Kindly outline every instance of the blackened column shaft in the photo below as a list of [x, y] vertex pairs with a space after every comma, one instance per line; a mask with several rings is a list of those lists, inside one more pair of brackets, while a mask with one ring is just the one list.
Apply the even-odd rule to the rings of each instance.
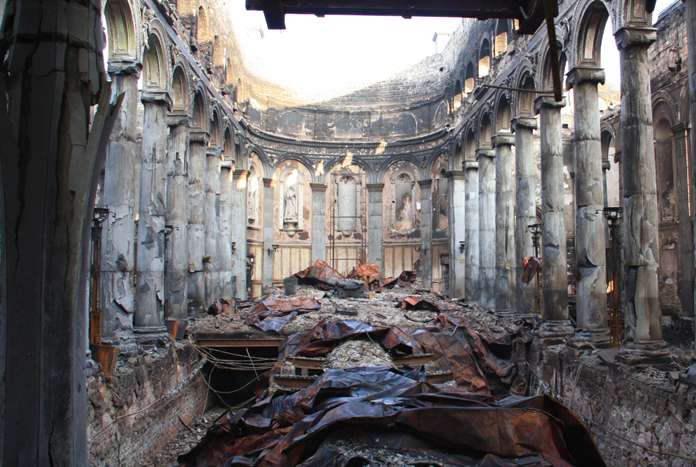
[[465, 286], [465, 299], [469, 302], [478, 302], [480, 295], [480, 272], [479, 267], [480, 263], [479, 240], [479, 189], [478, 162], [474, 161], [464, 161], [465, 176], [466, 204], [465, 208], [467, 216], [466, 227]]
[[538, 313], [538, 309], [536, 280], [532, 280], [529, 284], [525, 284], [522, 280], [524, 269], [524, 258], [533, 257], [535, 254], [532, 235], [529, 231], [529, 226], [536, 223], [536, 172], [533, 139], [533, 130], [537, 128], [536, 118], [530, 117], [520, 117], [513, 120], [511, 129], [515, 132], [516, 188], [516, 207], [515, 246], [516, 254], [515, 275], [517, 282], [517, 312], [522, 314], [533, 313]]
[[167, 92], [143, 92], [141, 99], [144, 105], [144, 112], [138, 231], [138, 246], [136, 262], [137, 266], [135, 326], [141, 328], [164, 326], [164, 289], [165, 211], [167, 177], [166, 168], [167, 136], [167, 112], [172, 102]]
[[432, 283], [432, 222], [433, 214], [431, 206], [432, 192], [432, 179], [418, 181], [421, 189], [421, 241], [422, 239], [421, 250], [422, 280], [424, 286], [430, 286]]
[[451, 206], [450, 213], [449, 233], [451, 241], [450, 258], [450, 298], [465, 298], [466, 292], [466, 249], [461, 249], [461, 242], [466, 242], [466, 226], [467, 222], [466, 215], [466, 188], [465, 179], [466, 173], [462, 170], [453, 170], [449, 175], [450, 190], [449, 188]]
[[383, 271], [383, 239], [382, 196], [384, 184], [382, 183], [367, 184], [368, 196], [368, 263], [377, 264], [381, 273]]
[[576, 262], [577, 318], [577, 327], [581, 334], [576, 334], [575, 339], [588, 339], [595, 345], [599, 344], [608, 345], [610, 340], [607, 322], [606, 261], [606, 225], [603, 213], [605, 203], [602, 164], [598, 99], [598, 85], [606, 80], [602, 69], [576, 67], [568, 73], [567, 83], [574, 89], [574, 120], [576, 227], [575, 244]]
[[232, 235], [231, 224], [237, 220], [233, 219], [232, 184], [232, 173], [233, 163], [228, 160], [223, 160], [220, 165], [219, 182], [219, 208], [217, 250], [218, 256], [219, 292], [221, 297], [232, 297], [236, 296], [234, 274], [232, 268]]
[[494, 307], [497, 290], [496, 284], [495, 221], [496, 217], [495, 194], [495, 150], [483, 148], [477, 150], [479, 183], [479, 252], [480, 256], [479, 269], [479, 302], [482, 307]]
[[204, 265], [205, 271], [205, 307], [210, 306], [215, 300], [221, 296], [220, 279], [220, 256], [218, 250], [218, 243], [220, 214], [219, 205], [221, 152], [221, 148], [208, 148], [206, 152], [205, 197], [205, 261]]
[[277, 180], [264, 178], [263, 181], [263, 238], [264, 243], [263, 274], [263, 287], [272, 287], [275, 249], [273, 248], [274, 236], [274, 193]]
[[513, 171], [513, 156], [512, 147], [514, 143], [514, 138], [510, 130], [500, 130], [493, 140], [496, 153], [495, 162], [495, 233], [495, 255], [496, 283], [495, 306], [498, 311], [512, 311], [515, 307], [516, 298], [515, 255], [515, 238], [514, 234], [515, 218], [515, 181]]
[[199, 314], [205, 312], [205, 277], [203, 260], [205, 255], [205, 201], [204, 182], [206, 162], [206, 146], [209, 135], [204, 131], [191, 129], [190, 136], [188, 179], [188, 196], [189, 208], [188, 229], [189, 267], [188, 290], [189, 314]]
[[[235, 248], [232, 257], [234, 263], [232, 268], [236, 281], [236, 296], [242, 299], [247, 299], [247, 278], [247, 243], [246, 239], [247, 223], [247, 178], [250, 171], [237, 169], [233, 174], [232, 202], [233, 210], [233, 217], [231, 221], [231, 240], [235, 242]], [[257, 261], [262, 258], [256, 258]]]

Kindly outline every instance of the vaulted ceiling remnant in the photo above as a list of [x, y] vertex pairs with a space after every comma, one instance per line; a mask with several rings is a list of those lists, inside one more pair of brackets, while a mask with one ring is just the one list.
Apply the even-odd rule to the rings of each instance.
[[558, 0], [491, 0], [484, 2], [477, 0], [411, 0], [406, 2], [399, 0], [310, 0], [246, 0], [246, 9], [264, 11], [268, 29], [285, 29], [285, 14], [313, 14], [318, 16], [337, 15], [401, 16], [405, 18], [416, 16], [447, 17], [469, 17], [483, 20], [493, 18], [515, 19], [519, 21], [519, 34], [533, 34], [540, 26], [547, 15], [547, 8], [553, 10], [548, 12], [554, 18], [558, 13]]

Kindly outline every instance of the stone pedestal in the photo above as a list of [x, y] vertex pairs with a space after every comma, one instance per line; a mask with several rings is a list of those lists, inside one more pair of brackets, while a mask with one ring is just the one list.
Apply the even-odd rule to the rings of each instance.
[[515, 118], [512, 122], [512, 129], [515, 134], [516, 186], [516, 207], [515, 246], [516, 254], [515, 275], [517, 282], [517, 304], [516, 309], [519, 314], [536, 314], [540, 311], [535, 278], [526, 285], [522, 280], [524, 269], [524, 258], [535, 256], [532, 234], [528, 230], [528, 226], [536, 223], [536, 170], [534, 153], [533, 130], [537, 128], [536, 119], [530, 116]]
[[383, 218], [382, 195], [384, 183], [371, 183], [367, 184], [368, 196], [368, 263], [378, 264], [380, 273], [383, 273]]
[[479, 221], [479, 187], [478, 162], [474, 161], [464, 161], [465, 181], [465, 210], [467, 216], [465, 230], [466, 241], [465, 260], [465, 299], [469, 302], [478, 302], [480, 295], [480, 278]]
[[208, 136], [206, 132], [199, 130], [190, 130], [190, 139], [188, 174], [188, 199], [189, 207], [188, 230], [188, 269], [189, 273], [188, 282], [188, 308], [190, 314], [199, 314], [205, 312], [205, 282], [204, 267], [205, 245], [205, 201], [204, 182], [206, 162], [206, 147]]
[[247, 178], [250, 171], [237, 169], [233, 171], [232, 202], [232, 219], [230, 225], [230, 240], [235, 242], [234, 249], [232, 256], [232, 271], [233, 275], [236, 279], [236, 296], [242, 299], [247, 299], [247, 243], [246, 239], [247, 223]]
[[205, 196], [205, 259], [204, 263], [205, 273], [205, 307], [210, 306], [215, 300], [221, 296], [220, 265], [220, 257], [218, 249], [218, 245], [220, 214], [219, 206], [220, 184], [221, 148], [207, 148], [206, 155]]
[[479, 185], [479, 250], [480, 256], [479, 271], [479, 287], [480, 293], [478, 302], [485, 307], [495, 307], [495, 298], [497, 293], [496, 278], [496, 258], [495, 223], [496, 219], [495, 192], [495, 151], [488, 148], [481, 148], [477, 150]]
[[495, 162], [495, 206], [496, 248], [495, 246], [496, 287], [495, 304], [497, 312], [513, 312], [516, 308], [516, 296], [517, 288], [515, 272], [516, 265], [515, 248], [515, 182], [513, 172], [513, 158], [512, 147], [515, 139], [509, 130], [501, 130], [493, 138], [493, 145], [496, 151]]
[[166, 161], [167, 137], [167, 112], [172, 102], [167, 92], [143, 92], [141, 99], [144, 105], [144, 111], [138, 231], [136, 298], [136, 310], [134, 318], [134, 326], [142, 328], [161, 328], [164, 324], [164, 272], [165, 250], [165, 209], [167, 180]]
[[264, 188], [263, 193], [263, 235], [264, 247], [263, 270], [263, 287], [268, 287], [272, 286], [275, 249], [273, 248], [274, 238], [274, 189], [278, 180], [263, 178], [263, 184]]
[[137, 123], [136, 114], [138, 94], [137, 84], [142, 66], [139, 62], [117, 62], [109, 61], [109, 70], [112, 80], [112, 96], [126, 93], [106, 151], [104, 190], [104, 205], [110, 212], [102, 226], [101, 289], [103, 330], [103, 337], [128, 337], [132, 328], [135, 309], [135, 289], [134, 285], [135, 259], [135, 215], [138, 206], [136, 197], [138, 175], [135, 171], [139, 155], [136, 141]]
[[606, 80], [602, 69], [576, 67], [568, 73], [567, 83], [574, 89], [575, 124], [575, 169], [576, 230], [575, 241], [576, 263], [577, 325], [576, 342], [589, 342], [595, 346], [607, 346], [611, 343], [607, 323], [606, 240], [606, 225], [603, 213], [605, 203], [602, 164], [597, 86]]
[[568, 318], [568, 293], [566, 243], [566, 235], [563, 211], [564, 203], [564, 185], [561, 120], [561, 108], [565, 105], [565, 101], [555, 102], [552, 96], [542, 95], [535, 100], [535, 110], [540, 116], [541, 169], [542, 243], [542, 319], [548, 323], [542, 329], [545, 338], [564, 339], [573, 333], [567, 328]]
[[687, 159], [688, 155], [687, 126], [684, 122], [671, 127], [675, 140], [675, 154], [677, 168], [676, 175], [676, 180], [678, 199], [679, 233], [679, 292], [683, 315], [689, 317], [694, 317], [694, 280], [693, 259], [694, 255], [693, 228], [691, 221], [691, 214], [689, 210], [689, 185]]
[[[462, 170], [457, 170], [449, 173], [450, 193], [449, 227], [450, 243], [450, 284], [449, 288], [451, 298], [465, 298], [466, 294], [466, 227], [467, 223], [466, 214], [466, 206], [467, 202], [465, 194], [466, 192], [466, 173]], [[462, 242], [464, 242], [464, 250], [461, 249]]]
[[432, 191], [432, 179], [417, 181], [421, 189], [421, 256], [422, 278], [423, 285], [428, 287], [432, 285], [432, 223], [433, 214], [431, 205]]
[[165, 281], [165, 317], [175, 319], [186, 319], [188, 315], [187, 281], [188, 275], [188, 246], [187, 239], [188, 201], [186, 181], [186, 170], [188, 158], [189, 136], [188, 116], [184, 114], [172, 114], [167, 117], [170, 130], [167, 158], [167, 199], [165, 217], [167, 229], [171, 229], [168, 234], [166, 242], [167, 259]]
[[658, 285], [659, 248], [655, 161], [654, 152], [648, 47], [656, 40], [655, 28], [633, 29], [621, 28], [615, 35], [621, 58], [621, 86], [622, 102], [621, 117], [622, 173], [624, 193], [624, 249], [626, 265], [626, 279], [624, 291], [626, 313], [624, 336], [635, 344], [660, 342], [662, 338], [661, 315]]

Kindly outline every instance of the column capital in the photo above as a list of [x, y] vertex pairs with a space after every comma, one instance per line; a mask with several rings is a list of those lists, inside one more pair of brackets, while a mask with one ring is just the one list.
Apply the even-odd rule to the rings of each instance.
[[172, 112], [167, 115], [167, 125], [171, 127], [179, 126], [184, 125], [189, 125], [190, 121], [190, 117], [187, 113], [180, 111], [176, 112]]
[[368, 191], [382, 191], [384, 187], [384, 183], [369, 183], [365, 185], [367, 186]]
[[670, 129], [676, 138], [682, 138], [686, 137], [687, 132], [688, 128], [688, 123], [682, 122], [680, 122], [669, 128]]
[[216, 147], [208, 147], [206, 150], [206, 156], [211, 157], [215, 157], [221, 159], [222, 159], [222, 148]]
[[464, 164], [464, 169], [465, 171], [470, 170], [478, 170], [479, 166], [478, 161], [465, 161]]
[[516, 117], [511, 120], [511, 127], [513, 134], [518, 128], [522, 128], [529, 129], [533, 130], [538, 128], [537, 121], [536, 117]]
[[465, 171], [463, 170], [453, 170], [448, 172], [447, 171], [447, 176], [452, 179], [455, 180], [463, 180], [465, 177]]
[[421, 188], [430, 188], [432, 184], [432, 179], [427, 179], [425, 180], [419, 180], [418, 183]]
[[205, 145], [208, 141], [209, 137], [209, 135], [206, 131], [198, 129], [199, 130], [191, 130], [190, 133], [190, 142], [201, 143]]
[[574, 68], [567, 73], [567, 89], [571, 89], [576, 85], [589, 82], [590, 83], [601, 84], [605, 84], [606, 76], [603, 68], [591, 67], [583, 67], [579, 66]]
[[166, 105], [169, 110], [172, 105], [172, 101], [169, 92], [163, 91], [142, 91], [141, 98], [141, 103], [145, 104]]
[[251, 171], [244, 169], [235, 169], [232, 175], [236, 178], [242, 179], [246, 179]]
[[484, 157], [495, 158], [495, 152], [493, 149], [489, 148], [477, 148], [476, 151], [476, 160], [478, 161], [482, 156]]
[[499, 130], [498, 134], [494, 135], [492, 139], [492, 144], [494, 148], [500, 146], [506, 145], [511, 146], [515, 144], [514, 136], [510, 130]]
[[543, 94], [535, 99], [534, 103], [535, 113], [538, 114], [540, 113], [542, 108], [557, 108], [559, 109], [565, 106], [567, 103], [565, 96], [563, 98], [560, 102], [555, 101], [553, 95], [549, 94]]
[[657, 40], [656, 28], [648, 27], [623, 27], [614, 34], [618, 49], [623, 49], [635, 46], [641, 46], [647, 49], [651, 44]]
[[264, 187], [273, 188], [275, 187], [277, 183], [277, 179], [272, 179], [265, 178], [261, 179], [263, 180]]
[[221, 170], [225, 169], [226, 170], [231, 170], [233, 169], [235, 164], [234, 163], [233, 161], [223, 161], [220, 166]]
[[310, 183], [311, 190], [314, 192], [315, 191], [319, 192], [320, 191], [326, 191], [328, 185], [324, 183], [317, 183], [311, 182], [313, 183]]
[[140, 61], [127, 57], [119, 59], [110, 59], [107, 63], [107, 73], [112, 76], [117, 75], [121, 75], [126, 76], [131, 75], [140, 76], [142, 69], [142, 64]]

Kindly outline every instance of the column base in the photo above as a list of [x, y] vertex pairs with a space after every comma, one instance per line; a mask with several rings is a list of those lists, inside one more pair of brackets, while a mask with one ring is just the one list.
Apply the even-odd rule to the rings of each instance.
[[616, 360], [629, 365], [640, 365], [667, 364], [672, 362], [672, 357], [665, 341], [661, 340], [659, 341], [631, 342], [627, 344], [617, 353]]
[[609, 328], [593, 330], [577, 329], [572, 339], [568, 344], [578, 349], [590, 349], [607, 348], [611, 346], [611, 338]]
[[535, 332], [536, 335], [539, 339], [542, 349], [552, 345], [564, 344], [573, 336], [575, 331], [568, 320], [551, 320], [547, 321], [544, 321], [541, 325]]

